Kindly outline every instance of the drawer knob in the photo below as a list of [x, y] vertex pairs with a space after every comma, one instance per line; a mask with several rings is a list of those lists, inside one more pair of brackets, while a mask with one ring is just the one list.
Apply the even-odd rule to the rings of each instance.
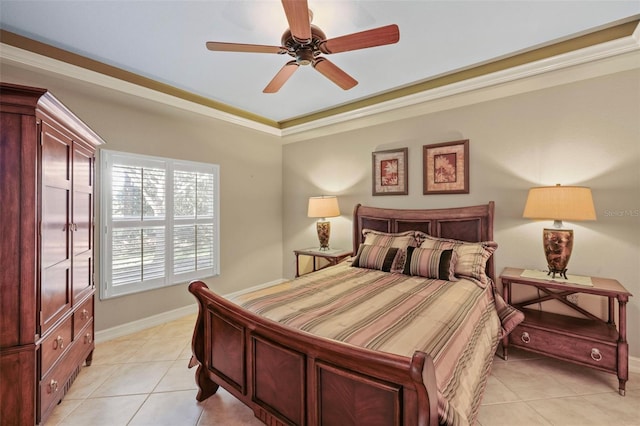
[[89, 344], [92, 343], [92, 335], [91, 333], [87, 333], [85, 336], [85, 343]]
[[81, 312], [81, 319], [85, 320], [89, 318], [89, 312], [85, 309], [84, 308]]
[[591, 357], [594, 361], [598, 362], [602, 360], [602, 355], [600, 351], [596, 348], [592, 348], [591, 351]]
[[62, 336], [58, 336], [53, 342], [53, 349], [55, 350], [64, 348], [64, 340]]
[[49, 393], [53, 393], [57, 392], [58, 388], [58, 383], [56, 380], [52, 379], [49, 384]]
[[523, 332], [521, 336], [521, 339], [523, 343], [528, 344], [530, 341], [530, 336], [528, 332]]

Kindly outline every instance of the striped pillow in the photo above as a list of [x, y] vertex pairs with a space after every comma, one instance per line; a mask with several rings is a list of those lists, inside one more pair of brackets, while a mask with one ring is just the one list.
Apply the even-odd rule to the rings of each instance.
[[395, 264], [398, 256], [402, 251], [395, 247], [387, 247], [365, 244], [361, 244], [351, 266], [369, 269], [374, 269], [386, 272], [390, 272]]
[[364, 244], [398, 248], [405, 249], [409, 246], [417, 246], [418, 244], [415, 238], [415, 231], [408, 231], [400, 233], [388, 233], [367, 229], [363, 229], [362, 233], [365, 238]]
[[415, 247], [418, 246], [418, 242], [415, 237], [415, 231], [408, 231], [397, 233], [387, 233], [364, 228], [362, 233], [365, 238], [364, 244], [369, 245], [373, 245], [387, 247], [394, 247], [399, 249], [399, 252], [395, 262], [392, 266], [391, 272], [396, 273], [402, 273], [404, 266], [406, 255], [406, 251], [407, 247], [411, 246]]
[[490, 279], [486, 274], [486, 265], [487, 261], [499, 246], [493, 241], [487, 241], [474, 243], [435, 237], [426, 234], [422, 234], [421, 248], [442, 249], [453, 249], [456, 253], [456, 257], [455, 272], [456, 276], [463, 276], [477, 279], [481, 284], [485, 286], [489, 283]]
[[408, 247], [407, 252], [407, 257], [403, 273], [407, 275], [415, 276], [419, 276], [449, 281], [457, 281], [455, 274], [455, 251], [451, 249], [440, 250], [436, 249], [420, 248]]

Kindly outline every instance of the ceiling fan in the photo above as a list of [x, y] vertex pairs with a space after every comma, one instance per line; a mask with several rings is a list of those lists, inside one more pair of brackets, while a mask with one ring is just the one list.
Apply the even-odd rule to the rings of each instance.
[[394, 24], [363, 31], [329, 39], [319, 27], [311, 24], [312, 14], [308, 7], [307, 0], [281, 0], [289, 26], [282, 36], [281, 41], [281, 46], [276, 46], [219, 42], [207, 42], [206, 47], [212, 51], [288, 54], [296, 59], [286, 63], [264, 89], [264, 93], [276, 93], [301, 65], [310, 65], [341, 88], [347, 90], [358, 84], [356, 80], [333, 63], [320, 55], [337, 53], [396, 43], [399, 39], [399, 27]]

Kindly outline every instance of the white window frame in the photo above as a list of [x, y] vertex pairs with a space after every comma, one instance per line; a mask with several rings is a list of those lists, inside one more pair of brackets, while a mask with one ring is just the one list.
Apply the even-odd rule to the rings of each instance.
[[[220, 255], [219, 196], [219, 165], [107, 150], [102, 149], [100, 153], [100, 227], [101, 234], [100, 243], [100, 298], [106, 299], [174, 285], [219, 275]], [[191, 219], [192, 223], [213, 224], [213, 267], [175, 275], [173, 269], [173, 248], [174, 224], [183, 222], [185, 220], [174, 218], [173, 200], [174, 171], [184, 171], [205, 173], [213, 175], [213, 219]], [[112, 279], [112, 230], [116, 228], [152, 226], [165, 226], [165, 249], [164, 276], [151, 280], [122, 284], [114, 286]], [[118, 220], [115, 224], [111, 215], [113, 198], [112, 189], [112, 164], [123, 164], [139, 167], [148, 167], [165, 168], [165, 219]]]

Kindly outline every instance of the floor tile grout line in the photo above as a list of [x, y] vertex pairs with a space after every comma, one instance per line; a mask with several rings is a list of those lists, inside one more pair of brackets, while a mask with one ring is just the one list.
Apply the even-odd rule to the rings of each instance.
[[524, 403], [542, 401], [554, 400], [572, 398], [583, 398], [587, 396], [592, 396], [610, 394], [617, 394], [617, 391], [607, 391], [605, 392], [598, 392], [583, 394], [577, 394], [560, 396], [556, 396], [536, 398], [530, 398], [520, 399], [508, 401], [504, 401], [481, 404], [481, 407], [486, 406], [506, 405], [510, 404], [523, 402]]
[[146, 397], [138, 407], [137, 409], [129, 419], [126, 424], [127, 426], [130, 425], [133, 420], [140, 411], [147, 401], [148, 401], [151, 394], [152, 393], [148, 393], [147, 392]]
[[[530, 410], [534, 410], [532, 411], [538, 414], [537, 415], [543, 419], [550, 425], [554, 425], [553, 419], [549, 419], [540, 412], [532, 405], [527, 402], [529, 401], [523, 401], [527, 406]], [[551, 399], [555, 399], [557, 398], [553, 398]]]

